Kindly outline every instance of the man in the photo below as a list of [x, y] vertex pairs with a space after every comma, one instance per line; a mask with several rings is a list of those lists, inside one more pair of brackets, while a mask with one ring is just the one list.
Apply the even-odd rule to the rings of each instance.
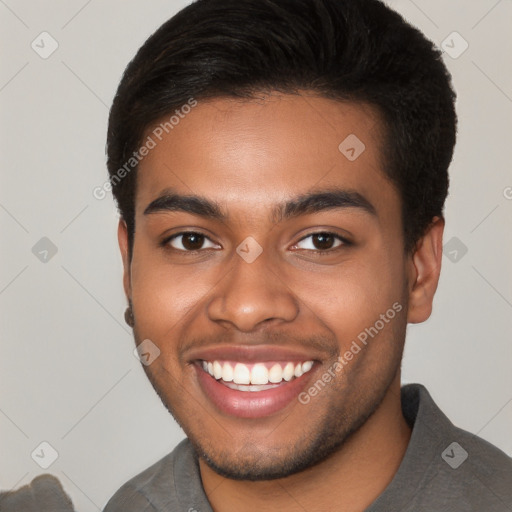
[[404, 20], [378, 0], [198, 0], [167, 22], [144, 44], [124, 74], [111, 111], [108, 134], [108, 170], [120, 213], [119, 242], [124, 264], [124, 286], [129, 305], [126, 315], [149, 380], [188, 437], [174, 451], [123, 486], [107, 504], [105, 511], [328, 511], [512, 510], [512, 462], [504, 453], [482, 440], [453, 426], [421, 385], [400, 386], [400, 366], [407, 324], [423, 322], [430, 316], [442, 259], [443, 210], [456, 131], [455, 96], [438, 50]]

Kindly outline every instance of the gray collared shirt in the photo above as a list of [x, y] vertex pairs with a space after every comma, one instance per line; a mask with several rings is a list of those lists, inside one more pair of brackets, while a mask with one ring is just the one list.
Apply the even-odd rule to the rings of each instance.
[[[470, 511], [512, 512], [512, 459], [496, 447], [476, 436], [454, 426], [435, 404], [427, 390], [420, 384], [410, 384], [402, 387], [402, 411], [413, 432], [404, 457], [392, 482], [365, 512], [466, 512]], [[103, 512], [213, 512], [202, 486], [197, 456], [186, 438], [169, 454], [122, 486], [109, 501]]]

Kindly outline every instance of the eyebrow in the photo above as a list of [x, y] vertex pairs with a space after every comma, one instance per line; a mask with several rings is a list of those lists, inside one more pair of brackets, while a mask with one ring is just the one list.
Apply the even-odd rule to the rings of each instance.
[[[278, 222], [303, 215], [315, 213], [333, 209], [350, 208], [355, 208], [373, 216], [377, 216], [376, 209], [369, 200], [356, 191], [341, 189], [330, 189], [316, 192], [310, 192], [279, 204], [272, 208], [271, 215], [273, 222]], [[229, 217], [222, 209], [220, 204], [204, 197], [193, 195], [181, 195], [170, 189], [165, 189], [160, 196], [149, 204], [144, 211], [144, 215], [175, 211], [185, 212], [213, 220], [226, 221]]]

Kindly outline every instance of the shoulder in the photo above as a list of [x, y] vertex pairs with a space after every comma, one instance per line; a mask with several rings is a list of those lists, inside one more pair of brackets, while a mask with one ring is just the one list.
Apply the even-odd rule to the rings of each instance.
[[173, 451], [148, 468], [126, 482], [112, 497], [104, 508], [104, 512], [157, 512], [178, 509], [182, 510], [175, 482], [175, 472], [185, 472], [192, 476], [195, 472], [193, 451], [189, 441], [185, 439], [178, 444]]
[[452, 440], [444, 449], [441, 456], [447, 466], [445, 470], [454, 485], [456, 481], [460, 493], [465, 495], [465, 499], [483, 506], [489, 506], [492, 502], [495, 510], [508, 510], [512, 503], [512, 458], [492, 444], [481, 438], [457, 427], [452, 427]]
[[437, 406], [428, 392], [423, 386], [412, 385], [404, 387], [405, 395], [409, 392], [412, 396], [416, 395], [421, 406], [416, 418], [418, 428], [424, 435], [428, 429], [434, 441], [445, 447], [441, 453], [441, 457], [452, 470], [466, 465], [479, 475], [492, 474], [498, 479], [500, 475], [512, 485], [512, 458], [495, 446], [478, 436], [454, 425]]
[[495, 446], [473, 434], [452, 425], [438, 443], [429, 467], [425, 473], [426, 479], [423, 483], [423, 496], [418, 496], [418, 502], [412, 510], [431, 510], [433, 505], [439, 507], [443, 506], [445, 510], [461, 511], [472, 510], [491, 510], [495, 512], [507, 512], [511, 510], [512, 500], [512, 459]]
[[417, 408], [417, 413], [414, 424], [413, 435], [415, 448], [410, 453], [413, 464], [423, 470], [423, 480], [419, 486], [420, 492], [410, 501], [415, 502], [416, 510], [424, 510], [419, 505], [444, 503], [449, 510], [474, 510], [476, 506], [480, 510], [506, 511], [512, 503], [512, 458], [495, 446], [474, 434], [453, 425], [437, 406], [424, 387], [416, 385], [407, 387], [402, 391], [412, 409]]

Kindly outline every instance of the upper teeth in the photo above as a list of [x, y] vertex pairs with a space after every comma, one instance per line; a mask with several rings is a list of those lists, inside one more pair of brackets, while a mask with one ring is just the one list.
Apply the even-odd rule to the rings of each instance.
[[251, 366], [241, 363], [235, 363], [216, 361], [202, 361], [203, 369], [216, 379], [221, 379], [226, 382], [233, 382], [236, 384], [246, 384], [265, 385], [271, 383], [280, 383], [282, 380], [289, 381], [295, 377], [299, 377], [312, 369], [313, 361], [306, 361], [302, 363], [295, 363], [291, 362], [283, 363], [257, 363]]

